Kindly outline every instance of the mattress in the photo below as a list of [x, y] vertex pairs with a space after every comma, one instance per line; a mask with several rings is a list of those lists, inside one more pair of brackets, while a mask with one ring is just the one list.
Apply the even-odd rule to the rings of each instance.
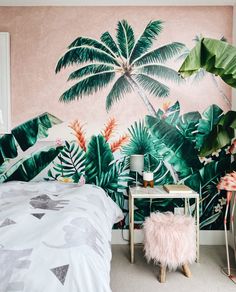
[[64, 184], [57, 182], [31, 182], [27, 183], [21, 182], [9, 182], [0, 185], [0, 292], [20, 291], [29, 292], [110, 292], [111, 233], [113, 224], [120, 221], [123, 217], [122, 211], [107, 195], [101, 188], [91, 185]]

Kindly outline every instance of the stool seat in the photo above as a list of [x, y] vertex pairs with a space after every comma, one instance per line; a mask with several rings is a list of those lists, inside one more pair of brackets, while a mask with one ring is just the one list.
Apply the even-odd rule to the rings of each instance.
[[144, 246], [145, 256], [148, 261], [153, 260], [155, 264], [161, 264], [162, 267], [167, 268], [167, 267], [171, 270], [177, 269], [177, 267], [182, 266], [186, 274], [190, 275], [190, 270], [188, 269], [188, 265], [194, 262], [196, 258], [196, 232], [194, 218], [190, 216], [176, 215], [170, 212], [163, 213], [157, 212], [155, 213], [151, 213], [150, 217], [146, 218], [143, 226], [144, 232]]

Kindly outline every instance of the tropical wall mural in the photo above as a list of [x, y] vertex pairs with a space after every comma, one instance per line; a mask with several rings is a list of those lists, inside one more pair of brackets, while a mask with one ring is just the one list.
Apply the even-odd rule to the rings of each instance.
[[[199, 68], [190, 79], [183, 79], [178, 70], [193, 46], [202, 42], [201, 34], [226, 42], [231, 42], [232, 34], [229, 23], [232, 11], [229, 7], [198, 7], [194, 9], [185, 7], [177, 8], [164, 7], [116, 8], [116, 18], [114, 18], [114, 7], [96, 8], [92, 11], [83, 7], [63, 10], [55, 8], [20, 8], [4, 10], [0, 7], [0, 15], [12, 16], [19, 11], [17, 21], [26, 31], [27, 47], [12, 30], [13, 44], [13, 69], [23, 70], [20, 76], [13, 76], [13, 83], [17, 89], [13, 90], [13, 128], [11, 132], [0, 137], [0, 182], [15, 180], [27, 181], [44, 179], [78, 183], [82, 179], [89, 183], [102, 187], [113, 200], [121, 207], [126, 217], [115, 228], [128, 228], [128, 201], [127, 188], [134, 182], [135, 174], [129, 171], [129, 157], [133, 154], [145, 154], [145, 166], [154, 173], [155, 184], [178, 183], [186, 184], [200, 194], [200, 212], [201, 228], [210, 230], [223, 229], [223, 214], [226, 201], [223, 193], [218, 191], [216, 186], [221, 176], [234, 167], [231, 159], [234, 148], [232, 132], [234, 127], [235, 112], [231, 111], [231, 89], [221, 79], [207, 72], [206, 68]], [[145, 217], [155, 210], [166, 211], [184, 205], [182, 200], [147, 200], [136, 200], [135, 218], [136, 226], [140, 227]], [[210, 140], [225, 121], [229, 130], [227, 143], [215, 145], [214, 151], [205, 142]], [[183, 30], [187, 19], [179, 17], [184, 8], [192, 25], [188, 31]], [[38, 33], [39, 39], [32, 40], [28, 35], [27, 29]], [[22, 65], [16, 47], [20, 50], [27, 50]], [[38, 31], [43, 16], [47, 15], [47, 26]], [[39, 57], [33, 54], [35, 46], [40, 47]], [[26, 15], [28, 21], [35, 25], [25, 27]], [[194, 213], [194, 202], [190, 202], [190, 211]], [[34, 148], [41, 143], [46, 143], [42, 149]], [[208, 19], [202, 18], [202, 13], [207, 11]], [[38, 67], [32, 66], [32, 60], [38, 62]], [[29, 80], [29, 68], [33, 77]], [[107, 20], [107, 14], [113, 16]], [[142, 182], [142, 175], [137, 178]], [[200, 30], [196, 31], [196, 23]], [[69, 14], [71, 19], [65, 16]]]

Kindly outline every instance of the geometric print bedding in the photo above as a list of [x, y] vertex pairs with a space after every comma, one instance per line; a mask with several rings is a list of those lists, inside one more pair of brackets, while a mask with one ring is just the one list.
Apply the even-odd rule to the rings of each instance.
[[60, 291], [93, 292], [110, 292], [110, 269], [111, 251], [110, 247], [112, 226], [123, 218], [123, 214], [119, 208], [106, 194], [101, 188], [92, 185], [64, 184], [57, 182], [31, 182], [27, 183], [21, 182], [11, 182], [0, 185], [0, 267], [5, 267], [0, 269], [0, 292], [22, 291], [27, 292], [56, 292]]

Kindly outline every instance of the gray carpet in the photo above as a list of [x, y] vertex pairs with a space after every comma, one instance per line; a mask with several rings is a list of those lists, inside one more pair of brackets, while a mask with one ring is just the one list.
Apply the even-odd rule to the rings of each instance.
[[153, 264], [147, 264], [143, 256], [142, 247], [138, 245], [135, 249], [135, 263], [130, 265], [129, 258], [129, 249], [128, 245], [112, 245], [113, 255], [111, 273], [111, 286], [113, 292], [182, 292], [236, 292], [236, 285], [232, 281], [222, 274], [221, 267], [226, 265], [225, 254], [225, 248], [222, 246], [202, 246], [200, 250], [200, 263], [191, 265], [192, 278], [187, 278], [179, 271], [167, 273], [167, 282], [163, 284], [159, 283], [157, 279], [158, 267], [153, 266]]

